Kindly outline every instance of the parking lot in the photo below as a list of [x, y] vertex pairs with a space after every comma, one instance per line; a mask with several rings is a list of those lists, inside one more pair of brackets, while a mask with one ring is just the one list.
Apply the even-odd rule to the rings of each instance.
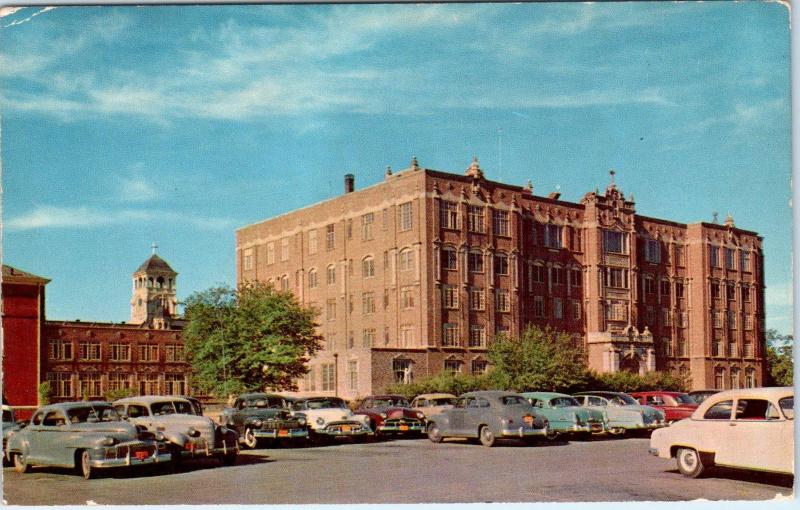
[[676, 501], [702, 498], [710, 500], [761, 500], [792, 495], [792, 477], [717, 469], [704, 479], [686, 479], [677, 472], [674, 462], [648, 455], [648, 438], [635, 438], [546, 443], [538, 447], [511, 442], [489, 449], [467, 441], [449, 441], [436, 445], [425, 439], [392, 440], [362, 444], [341, 444], [317, 447], [260, 449], [243, 451], [235, 467], [222, 467], [215, 461], [189, 461], [176, 473], [153, 470], [107, 472], [88, 482], [64, 469], [35, 469], [29, 474], [19, 474], [9, 467], [4, 469], [4, 501], [16, 505], [88, 504], [222, 504], [407, 503], [608, 501]]

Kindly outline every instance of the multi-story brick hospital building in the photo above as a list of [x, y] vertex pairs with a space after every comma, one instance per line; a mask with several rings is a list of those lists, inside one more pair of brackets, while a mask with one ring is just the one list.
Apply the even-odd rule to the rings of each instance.
[[691, 376], [693, 388], [726, 388], [762, 385], [764, 374], [764, 302], [762, 238], [754, 232], [737, 228], [730, 216], [722, 224], [701, 222], [688, 224], [637, 215], [633, 196], [625, 197], [613, 180], [603, 193], [589, 191], [577, 204], [560, 200], [558, 194], [535, 196], [531, 185], [519, 187], [486, 180], [476, 159], [462, 175], [421, 168], [414, 158], [410, 168], [393, 174], [388, 168], [382, 183], [354, 192], [354, 176], [347, 174], [343, 195], [242, 228], [237, 231], [237, 280], [261, 280], [294, 293], [302, 303], [318, 308], [325, 349], [310, 362], [310, 372], [299, 384], [302, 391], [353, 397], [377, 392], [389, 385], [446, 371], [480, 373], [488, 368], [487, 347], [498, 332], [518, 336], [529, 323], [574, 334], [586, 347], [590, 367], [600, 372], [668, 370]]

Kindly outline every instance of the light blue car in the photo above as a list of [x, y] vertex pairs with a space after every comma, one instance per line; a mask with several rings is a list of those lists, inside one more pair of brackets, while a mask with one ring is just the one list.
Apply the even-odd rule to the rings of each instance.
[[593, 434], [605, 433], [608, 429], [608, 418], [604, 411], [582, 407], [578, 401], [569, 395], [553, 392], [526, 392], [521, 394], [536, 410], [547, 418], [549, 422], [548, 433], [548, 439], [554, 439], [560, 435], [567, 435], [587, 440]]

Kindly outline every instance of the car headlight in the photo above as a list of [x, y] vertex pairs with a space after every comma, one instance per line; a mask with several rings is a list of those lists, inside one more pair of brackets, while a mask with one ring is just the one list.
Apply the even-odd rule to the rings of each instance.
[[164, 441], [165, 439], [165, 437], [163, 433], [161, 432], [157, 432], [155, 435], [155, 439], [158, 441]]
[[187, 435], [190, 437], [199, 437], [201, 432], [191, 426], [187, 431]]
[[251, 422], [251, 424], [255, 427], [260, 427], [263, 425], [263, 421], [259, 419], [256, 419]]
[[110, 437], [105, 437], [100, 443], [104, 446], [113, 446], [118, 441], [114, 438], [109, 436]]
[[306, 421], [305, 418], [300, 417], [299, 419], [298, 417], [298, 424], [302, 427], [306, 425]]
[[322, 417], [318, 417], [316, 421], [317, 424], [319, 425], [323, 425], [324, 423], [324, 419]]
[[425, 417], [424, 413], [418, 411], [416, 414], [417, 418], [419, 419], [423, 419]]
[[386, 419], [388, 417], [387, 413], [380, 413], [380, 417], [384, 419]]

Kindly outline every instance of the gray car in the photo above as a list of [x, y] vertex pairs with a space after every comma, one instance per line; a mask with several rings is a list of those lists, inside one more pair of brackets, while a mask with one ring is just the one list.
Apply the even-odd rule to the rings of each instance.
[[7, 463], [5, 456], [6, 446], [8, 438], [12, 433], [17, 431], [21, 428], [16, 419], [14, 411], [10, 406], [2, 405], [2, 450], [3, 462]]
[[448, 437], [478, 438], [484, 446], [493, 446], [498, 439], [515, 438], [526, 440], [527, 442], [547, 436], [548, 426], [547, 420], [536, 412], [534, 408], [520, 394], [504, 391], [477, 391], [460, 395], [453, 408], [443, 410], [440, 414], [432, 417], [428, 420], [427, 431], [430, 440], [437, 443]]
[[92, 478], [98, 469], [154, 464], [171, 461], [171, 456], [160, 434], [140, 430], [133, 424], [123, 420], [108, 402], [75, 402], [49, 405], [39, 409], [34, 413], [29, 425], [9, 437], [6, 454], [9, 461], [13, 461], [16, 471], [24, 474], [33, 466], [52, 466], [74, 468], [87, 479]]
[[261, 441], [266, 440], [306, 441], [308, 437], [306, 420], [302, 417], [293, 417], [290, 412], [288, 400], [284, 396], [262, 393], [249, 393], [240, 395], [234, 402], [233, 406], [223, 409], [222, 421], [229, 428], [236, 430], [245, 446], [249, 448], [255, 448]]

